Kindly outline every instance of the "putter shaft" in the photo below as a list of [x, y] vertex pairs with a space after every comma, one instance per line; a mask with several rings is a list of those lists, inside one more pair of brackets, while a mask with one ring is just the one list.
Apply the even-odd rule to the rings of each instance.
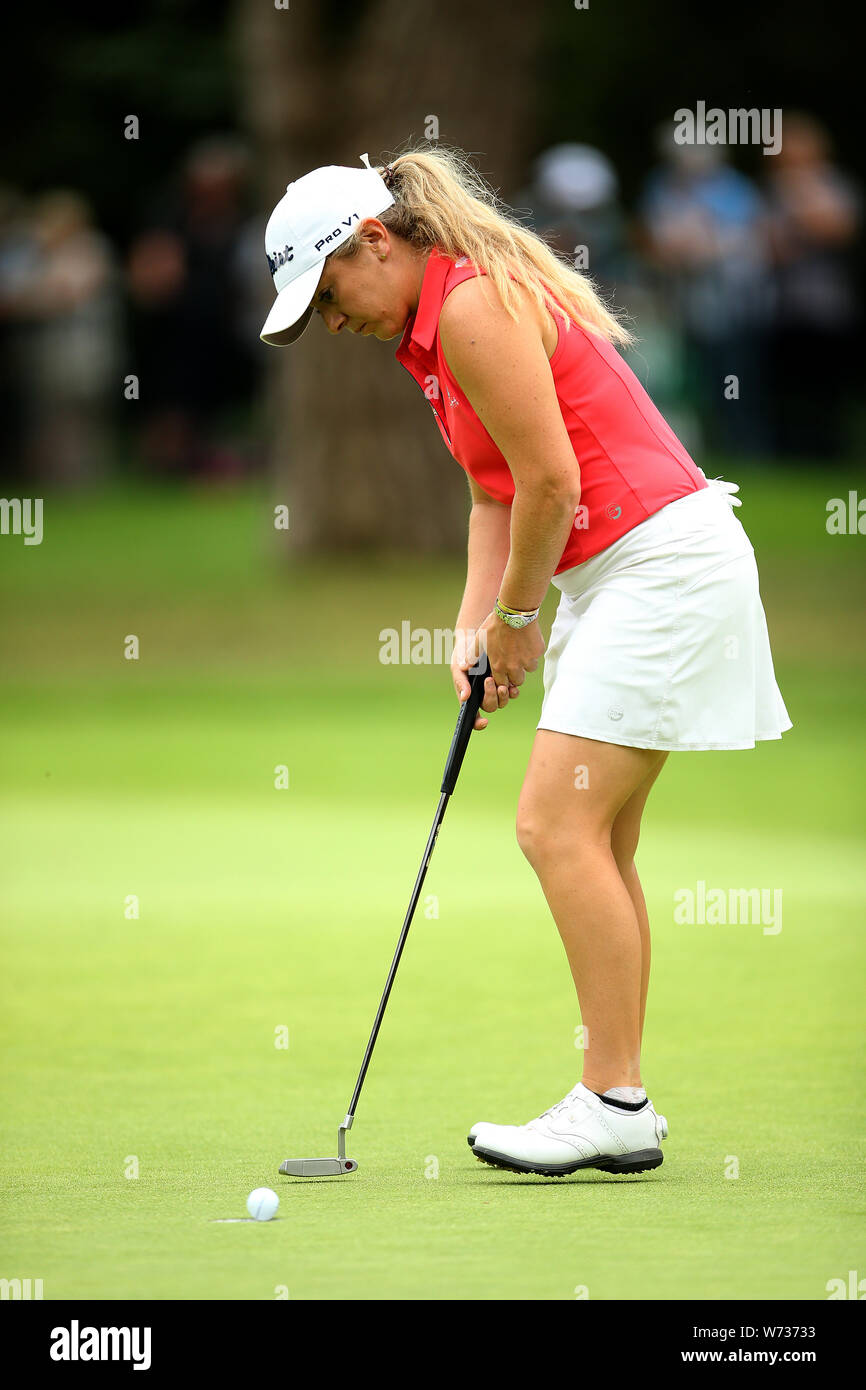
[[459, 713], [441, 785], [439, 802], [398, 940], [347, 1114], [338, 1130], [338, 1155], [332, 1158], [285, 1160], [278, 1171], [289, 1175], [306, 1177], [335, 1175], [355, 1171], [358, 1163], [345, 1157], [345, 1135], [352, 1126], [356, 1109], [391, 991], [448, 801], [454, 790], [472, 730], [483, 699], [485, 679], [491, 672], [485, 652], [479, 660], [478, 669], [470, 676], [470, 692]]

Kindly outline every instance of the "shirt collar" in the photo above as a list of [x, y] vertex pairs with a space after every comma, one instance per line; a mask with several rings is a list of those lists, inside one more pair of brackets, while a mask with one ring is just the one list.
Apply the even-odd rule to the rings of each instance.
[[434, 246], [431, 250], [424, 273], [416, 313], [408, 321], [397, 352], [398, 357], [408, 351], [430, 351], [435, 339], [443, 298], [445, 280], [453, 263]]

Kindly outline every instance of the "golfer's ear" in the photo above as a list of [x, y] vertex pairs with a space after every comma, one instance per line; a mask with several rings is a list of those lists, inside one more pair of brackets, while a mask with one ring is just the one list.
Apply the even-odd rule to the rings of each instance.
[[373, 250], [379, 252], [385, 251], [391, 246], [388, 231], [377, 218], [366, 218], [360, 225], [358, 232], [360, 239]]

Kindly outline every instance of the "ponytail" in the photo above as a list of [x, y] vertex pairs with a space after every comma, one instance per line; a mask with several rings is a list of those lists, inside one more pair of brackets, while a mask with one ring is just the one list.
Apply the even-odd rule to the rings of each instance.
[[[387, 169], [388, 186], [396, 202], [378, 218], [387, 229], [421, 251], [435, 248], [452, 260], [465, 256], [491, 279], [507, 312], [517, 322], [520, 303], [515, 281], [527, 289], [538, 308], [565, 313], [567, 329], [571, 322], [615, 344], [625, 347], [633, 341], [632, 334], [609, 312], [591, 279], [568, 264], [539, 235], [520, 224], [503, 206], [464, 153], [440, 146], [434, 149], [424, 147], [407, 151], [393, 159]], [[351, 257], [359, 250], [360, 240], [357, 231], [331, 255], [335, 258]]]

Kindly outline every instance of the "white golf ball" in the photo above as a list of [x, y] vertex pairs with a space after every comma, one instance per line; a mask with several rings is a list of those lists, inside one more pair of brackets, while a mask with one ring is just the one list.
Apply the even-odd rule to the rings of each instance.
[[267, 1221], [273, 1218], [279, 1205], [279, 1197], [273, 1190], [263, 1187], [252, 1191], [247, 1200], [247, 1209], [251, 1217], [258, 1221]]

